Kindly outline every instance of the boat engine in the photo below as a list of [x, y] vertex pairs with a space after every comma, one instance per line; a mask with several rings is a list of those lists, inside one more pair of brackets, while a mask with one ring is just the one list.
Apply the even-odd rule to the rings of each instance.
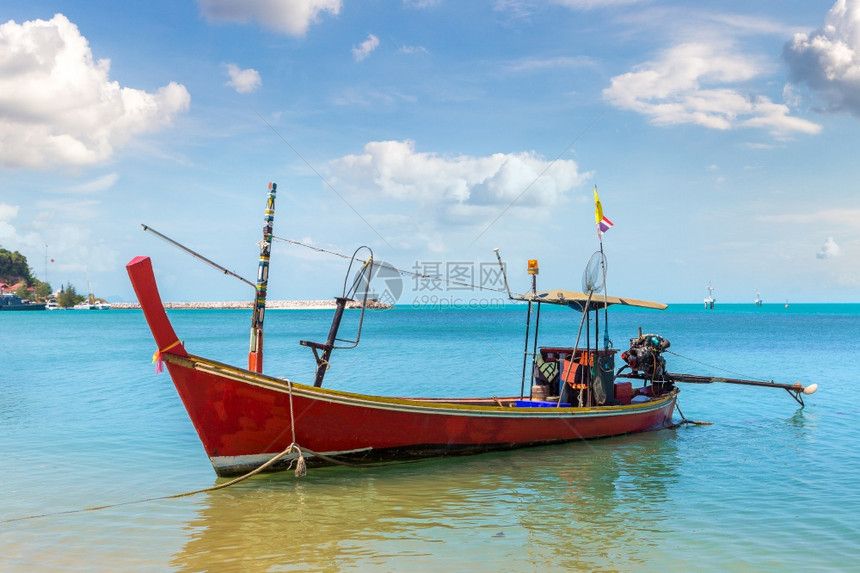
[[653, 334], [645, 334], [630, 340], [630, 348], [621, 354], [622, 359], [635, 375], [641, 371], [645, 377], [655, 380], [662, 380], [665, 370], [666, 362], [661, 353], [669, 348], [670, 342], [659, 335]]

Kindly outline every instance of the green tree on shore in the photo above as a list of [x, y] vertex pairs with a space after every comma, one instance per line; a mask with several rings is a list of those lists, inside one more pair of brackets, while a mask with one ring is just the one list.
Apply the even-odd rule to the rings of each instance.
[[17, 251], [13, 252], [0, 248], [0, 279], [6, 282], [15, 283], [21, 281], [25, 282], [28, 286], [33, 284], [33, 280], [26, 257]]
[[[46, 300], [52, 292], [51, 284], [35, 278], [28, 264], [26, 257], [17, 251], [12, 252], [0, 247], [0, 280], [13, 285], [22, 281], [23, 285], [16, 290], [15, 294], [23, 299], [36, 300]], [[33, 286], [34, 290], [30, 292], [28, 288]]]
[[47, 299], [51, 295], [52, 291], [50, 284], [37, 279], [33, 279], [32, 291], [26, 283], [22, 283], [15, 292], [15, 293], [19, 298], [34, 301], [42, 301]]
[[47, 299], [51, 295], [53, 291], [51, 287], [50, 283], [37, 280], [35, 280], [35, 292], [36, 296], [42, 299]]
[[70, 308], [79, 303], [84, 301], [86, 297], [77, 293], [74, 287], [70, 282], [66, 286], [61, 288], [61, 291], [57, 299], [57, 304], [61, 307], [66, 308]]
[[33, 298], [32, 293], [28, 289], [27, 285], [22, 283], [15, 291], [15, 295], [22, 299], [28, 299], [28, 300]]

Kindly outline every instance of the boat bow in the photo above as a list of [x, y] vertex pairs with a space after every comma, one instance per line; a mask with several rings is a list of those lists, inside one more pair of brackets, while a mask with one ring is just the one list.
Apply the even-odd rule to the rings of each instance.
[[131, 260], [126, 266], [132, 285], [157, 346], [159, 353], [168, 353], [183, 357], [189, 355], [179, 340], [167, 315], [159, 293], [150, 257], [138, 256]]

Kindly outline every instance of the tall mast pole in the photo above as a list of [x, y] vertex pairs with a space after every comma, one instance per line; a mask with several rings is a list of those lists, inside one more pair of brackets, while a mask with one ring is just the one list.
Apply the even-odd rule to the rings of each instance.
[[[609, 345], [608, 326], [608, 291], [606, 283], [606, 262], [602, 240], [603, 232], [613, 225], [604, 215], [597, 191], [596, 184], [594, 188], [595, 216], [597, 230], [597, 234], [599, 242], [600, 258], [604, 299], [604, 350], [608, 349]], [[598, 341], [595, 339], [595, 348], [597, 348]], [[595, 315], [597, 320], [599, 310], [597, 310]], [[596, 330], [596, 339], [599, 333]]]
[[262, 373], [263, 363], [263, 324], [266, 305], [267, 288], [275, 206], [275, 200], [277, 185], [269, 182], [269, 190], [264, 219], [263, 238], [258, 244], [260, 248], [260, 253], [256, 289], [256, 296], [254, 301], [250, 339], [250, 347], [248, 361], [248, 369], [255, 372]]

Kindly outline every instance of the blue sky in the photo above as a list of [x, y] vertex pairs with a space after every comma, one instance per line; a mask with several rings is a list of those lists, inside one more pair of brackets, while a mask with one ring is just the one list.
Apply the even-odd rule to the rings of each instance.
[[[378, 260], [423, 272], [470, 268], [475, 274], [501, 250], [514, 290], [527, 290], [526, 259], [540, 259], [539, 287], [581, 289], [583, 268], [597, 246], [592, 189], [597, 185], [605, 213], [616, 225], [604, 235], [609, 293], [677, 303], [701, 302], [711, 281], [719, 302], [752, 302], [758, 290], [766, 302], [857, 302], [860, 291], [860, 165], [860, 1], [689, 2], [652, 0], [454, 1], [245, 0], [93, 1], [0, 1], [0, 203], [0, 246], [25, 253], [39, 278], [85, 290], [88, 271], [95, 294], [117, 301], [134, 299], [123, 265], [135, 255], [152, 255], [165, 300], [238, 300], [252, 297], [250, 287], [212, 270], [139, 229], [143, 222], [253, 281], [268, 181], [279, 183], [274, 234], [345, 254], [369, 244]], [[268, 296], [274, 299], [328, 298], [339, 294], [347, 267], [341, 259], [276, 241]], [[406, 277], [401, 302], [430, 295], [460, 304], [493, 294], [436, 289]]]

